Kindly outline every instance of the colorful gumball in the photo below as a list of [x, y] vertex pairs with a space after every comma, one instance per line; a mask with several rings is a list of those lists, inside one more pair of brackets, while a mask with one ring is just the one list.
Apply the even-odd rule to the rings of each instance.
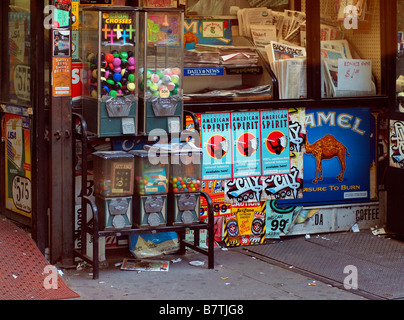
[[127, 78], [129, 82], [134, 82], [135, 80], [135, 75], [133, 74], [129, 74]]
[[176, 84], [179, 83], [179, 76], [175, 74], [174, 73], [171, 77], [171, 81]]
[[160, 79], [163, 78], [164, 74], [162, 70], [157, 70], [156, 73], [159, 77]]
[[164, 74], [165, 75], [169, 75], [170, 77], [173, 73], [172, 74], [172, 69], [171, 68], [167, 68], [163, 70]]
[[129, 55], [128, 57], [128, 53], [123, 51], [123, 52], [120, 53], [120, 58], [123, 59], [128, 59]]
[[114, 58], [112, 62], [113, 66], [116, 67], [120, 66], [121, 62], [121, 59], [119, 58]]
[[181, 69], [176, 67], [174, 68], [172, 68], [172, 75], [178, 75], [178, 77], [181, 73]]
[[152, 74], [150, 78], [152, 82], [157, 83], [160, 79], [160, 77], [156, 74]]
[[171, 82], [171, 76], [166, 74], [165, 74], [162, 79], [163, 82], [166, 83]]
[[135, 84], [133, 83], [128, 83], [127, 88], [128, 90], [133, 91], [135, 90]]
[[121, 81], [122, 77], [120, 73], [114, 73], [113, 78], [113, 80], [117, 82]]
[[113, 54], [109, 53], [105, 55], [105, 61], [109, 62], [108, 63], [112, 62], [114, 58]]
[[169, 91], [173, 91], [175, 88], [175, 84], [173, 82], [169, 82], [167, 85], [167, 87]]

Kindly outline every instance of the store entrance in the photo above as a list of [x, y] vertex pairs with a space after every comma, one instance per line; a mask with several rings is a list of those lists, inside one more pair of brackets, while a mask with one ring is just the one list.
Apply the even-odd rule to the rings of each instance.
[[0, 145], [0, 214], [30, 232], [39, 249], [44, 253], [45, 248], [49, 247], [48, 240], [48, 150], [49, 146], [46, 139], [48, 118], [48, 99], [45, 98], [48, 84], [45, 76], [49, 55], [46, 49], [46, 31], [43, 24], [43, 11], [47, 1], [6, 0], [1, 3], [0, 10], [0, 36], [3, 44], [0, 49], [0, 58], [3, 62], [0, 66], [0, 110], [2, 138]]
[[7, 217], [19, 223], [30, 227], [32, 223], [32, 193], [31, 162], [32, 156], [31, 152], [32, 112], [30, 82], [31, 71], [30, 66], [31, 52], [29, 43], [31, 30], [31, 7], [29, 1], [9, 0], [7, 6], [2, 6], [1, 10], [2, 18], [2, 29], [7, 32], [2, 32], [2, 37], [9, 36], [1, 42], [9, 44], [2, 47], [2, 61], [8, 61], [2, 65], [1, 76], [2, 127], [4, 143], [1, 144], [2, 153], [6, 157], [1, 157], [2, 170], [1, 171], [3, 192], [1, 192], [2, 204], [2, 213]]

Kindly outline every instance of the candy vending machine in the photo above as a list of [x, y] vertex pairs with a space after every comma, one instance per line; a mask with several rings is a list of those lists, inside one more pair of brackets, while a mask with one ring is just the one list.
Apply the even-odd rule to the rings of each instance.
[[132, 217], [132, 207], [134, 179], [134, 156], [124, 151], [97, 151], [92, 154], [93, 158], [94, 186], [95, 202], [99, 212], [99, 226], [100, 230], [104, 230], [127, 229], [132, 227], [133, 220]]
[[171, 9], [149, 8], [140, 10], [139, 15], [139, 36], [140, 40], [138, 48], [139, 52], [138, 74], [139, 88], [139, 131], [147, 135], [156, 129], [161, 130], [159, 134], [170, 133], [178, 133], [182, 130], [183, 114], [183, 88], [182, 84], [183, 80], [182, 74], [183, 70], [183, 28], [184, 14], [182, 10], [178, 9]]
[[171, 151], [170, 164], [169, 192], [168, 203], [168, 224], [173, 225], [190, 224], [199, 222], [200, 214], [200, 194], [202, 182], [201, 176], [202, 174], [202, 150], [189, 143], [181, 143], [175, 149]]
[[124, 7], [90, 7], [83, 9], [81, 34], [82, 44], [82, 57], [84, 64], [83, 97], [83, 113], [90, 133], [100, 137], [105, 137], [137, 134], [137, 104], [138, 100], [136, 64], [137, 60], [138, 28], [138, 13], [136, 8]]
[[134, 200], [134, 225], [141, 228], [164, 226], [167, 224], [167, 200], [169, 171], [168, 156], [161, 156], [159, 154], [142, 150], [135, 150], [128, 152], [134, 155], [135, 159], [135, 170], [134, 183], [135, 187]]

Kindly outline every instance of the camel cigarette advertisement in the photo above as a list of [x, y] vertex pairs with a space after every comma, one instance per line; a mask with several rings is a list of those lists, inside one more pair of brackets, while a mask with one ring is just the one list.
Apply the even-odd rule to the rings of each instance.
[[228, 179], [232, 177], [232, 153], [230, 117], [230, 113], [220, 113], [216, 114], [201, 114], [201, 137], [203, 152], [203, 156], [202, 160], [203, 164], [202, 169], [202, 179], [205, 180]]
[[369, 108], [346, 109], [342, 108], [337, 110], [325, 109], [306, 109], [306, 135], [305, 152], [303, 158], [304, 177], [303, 182], [303, 198], [301, 199], [279, 201], [279, 205], [295, 205], [302, 204], [311, 205], [320, 203], [324, 204], [361, 202], [370, 200], [376, 172], [375, 149], [375, 119]]
[[28, 116], [19, 115], [15, 114], [5, 113], [5, 122], [6, 150], [5, 156], [6, 164], [6, 208], [13, 211], [31, 218], [31, 154], [30, 131], [30, 121]]
[[243, 177], [260, 176], [261, 174], [261, 156], [260, 133], [260, 116], [259, 112], [233, 112], [231, 115], [233, 134], [233, 178]]
[[274, 111], [261, 111], [261, 144], [262, 160], [261, 164], [262, 168], [262, 175], [270, 175], [290, 173], [289, 135], [289, 127], [288, 110], [278, 110]]

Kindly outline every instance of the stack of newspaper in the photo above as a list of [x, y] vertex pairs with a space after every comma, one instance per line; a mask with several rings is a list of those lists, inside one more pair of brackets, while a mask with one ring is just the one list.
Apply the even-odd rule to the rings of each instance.
[[[371, 95], [376, 95], [376, 87], [371, 74], [371, 61], [362, 60], [356, 52], [351, 49], [347, 40], [335, 40], [331, 41], [321, 41], [322, 74], [322, 97], [345, 97]], [[360, 67], [356, 67], [357, 77], [356, 83], [350, 86], [348, 85], [343, 86], [344, 84], [341, 79], [347, 74], [341, 74], [341, 72], [346, 72], [348, 71], [342, 68], [345, 60], [351, 64], [351, 60]], [[366, 61], [367, 67], [366, 69], [362, 66]]]
[[306, 51], [304, 47], [287, 45], [276, 41], [271, 41], [270, 45], [266, 46], [266, 50], [271, 68], [273, 71], [278, 81], [279, 91], [279, 99], [290, 99], [307, 98], [306, 65]]
[[240, 37], [241, 36], [252, 38], [256, 46], [264, 46], [270, 43], [270, 41], [278, 41], [282, 40], [299, 45], [301, 44], [301, 31], [305, 30], [306, 16], [304, 12], [290, 10], [286, 10], [283, 12], [274, 11], [265, 7], [260, 8], [247, 8], [238, 10], [237, 13]]
[[[263, 7], [258, 8], [247, 8], [238, 10], [237, 13], [239, 28], [239, 34], [252, 39], [256, 47], [263, 47], [270, 44], [270, 41], [276, 41], [293, 45], [306, 46], [306, 15], [304, 12], [292, 10], [285, 10], [281, 12], [276, 11]], [[342, 40], [344, 37], [344, 33], [332, 20], [322, 17], [320, 26], [321, 30], [321, 40]]]
[[[347, 40], [330, 40], [321, 42], [322, 71], [321, 76], [323, 97], [342, 97], [372, 95], [376, 94], [376, 88], [371, 75], [371, 61], [363, 60], [351, 49]], [[298, 99], [307, 97], [306, 64], [306, 51], [304, 47], [289, 45], [271, 40], [270, 44], [265, 47], [270, 65], [278, 81], [279, 93], [279, 99]], [[338, 72], [344, 70], [343, 78], [347, 78], [346, 73], [350, 71], [356, 73], [351, 75], [347, 81], [357, 81], [352, 86], [346, 85], [344, 86], [347, 82], [338, 81]], [[357, 66], [356, 68], [344, 69], [344, 65], [353, 65]]]
[[212, 65], [221, 66], [244, 67], [257, 65], [259, 61], [258, 55], [254, 47], [246, 46], [224, 46], [214, 45], [196, 44], [195, 49], [185, 51], [184, 62], [184, 67], [214, 66]]
[[211, 50], [207, 51], [189, 50], [185, 50], [184, 53], [184, 67], [188, 68], [189, 67], [215, 67], [219, 66], [220, 62], [220, 53], [217, 51], [213, 51]]

